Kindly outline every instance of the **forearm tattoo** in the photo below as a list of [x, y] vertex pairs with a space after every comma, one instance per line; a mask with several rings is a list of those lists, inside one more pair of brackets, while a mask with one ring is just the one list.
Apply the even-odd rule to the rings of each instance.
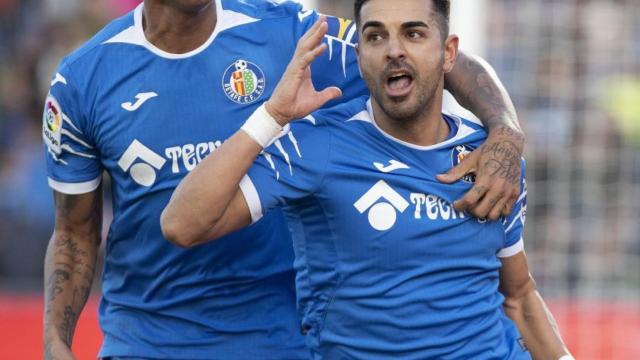
[[[101, 216], [101, 201], [93, 201], [90, 211], [78, 211], [77, 207], [82, 206], [78, 198], [74, 196], [69, 196], [55, 193], [55, 201], [58, 218], [73, 224], [81, 224], [82, 230], [75, 233], [71, 231], [63, 231], [55, 234], [49, 249], [47, 266], [49, 275], [45, 283], [46, 298], [45, 309], [46, 307], [45, 322], [46, 326], [54, 326], [60, 338], [66, 345], [71, 346], [73, 335], [79, 315], [90, 293], [94, 275], [97, 250], [100, 240]], [[45, 359], [51, 354], [51, 344], [45, 344]], [[82, 215], [77, 219], [78, 213]]]
[[511, 129], [515, 132], [520, 132], [520, 127], [518, 123], [514, 108], [506, 92], [501, 89], [499, 85], [499, 81], [490, 70], [483, 66], [480, 61], [475, 59], [471, 56], [462, 55], [456, 66], [461, 66], [465, 75], [456, 82], [449, 82], [454, 92], [463, 95], [463, 97], [455, 97], [460, 101], [462, 105], [468, 108], [480, 118], [488, 129], [492, 131], [501, 127], [506, 127]]

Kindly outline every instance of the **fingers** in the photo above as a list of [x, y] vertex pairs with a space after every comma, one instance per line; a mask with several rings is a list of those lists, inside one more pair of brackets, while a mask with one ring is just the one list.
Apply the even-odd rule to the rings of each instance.
[[322, 25], [327, 23], [327, 19], [325, 15], [320, 15], [318, 19], [317, 20], [307, 32], [300, 38], [299, 43], [303, 43], [314, 36], [315, 34], [316, 36], [318, 31], [322, 26]]
[[519, 189], [513, 189], [511, 192], [512, 195], [508, 198], [503, 209], [502, 215], [505, 216], [509, 216], [512, 212], [514, 207], [518, 200], [520, 196], [520, 192]]
[[306, 68], [319, 56], [326, 50], [328, 44], [322, 43], [320, 45], [304, 54], [301, 57], [303, 61], [299, 65], [303, 67], [301, 68]]
[[300, 40], [297, 47], [295, 57], [297, 59], [296, 64], [300, 69], [305, 69], [319, 56], [326, 50], [327, 45], [323, 43], [323, 39], [328, 30], [328, 24], [325, 16], [321, 16], [318, 20], [307, 32]]
[[328, 30], [328, 24], [326, 16], [321, 15], [311, 29], [313, 30], [310, 35], [309, 40], [311, 43], [311, 48], [317, 45], [322, 41]]
[[477, 165], [480, 155], [479, 150], [475, 150], [463, 159], [458, 165], [451, 169], [445, 174], [441, 174], [437, 176], [438, 181], [449, 184], [455, 182], [459, 180], [466, 175], [473, 172], [477, 169]]
[[475, 208], [478, 203], [482, 198], [486, 194], [487, 190], [486, 186], [480, 184], [476, 184], [472, 189], [467, 192], [463, 198], [455, 202], [454, 203], [454, 208], [459, 211], [464, 212], [470, 211]]
[[[476, 207], [472, 209], [472, 213], [478, 218], [485, 219], [489, 217], [490, 213], [495, 207], [499, 207], [497, 212], [500, 214], [506, 200], [505, 195], [505, 191], [503, 187], [499, 187], [493, 186], [488, 190], [486, 194]], [[499, 215], [490, 219], [495, 220], [499, 218]]]
[[321, 106], [330, 101], [340, 97], [342, 96], [342, 90], [336, 87], [329, 87], [320, 92], [318, 96], [319, 96], [322, 105]]
[[490, 220], [497, 220], [502, 217], [505, 216], [504, 211], [505, 210], [507, 201], [509, 201], [509, 197], [501, 197], [497, 202], [489, 211], [487, 218]]
[[470, 213], [474, 216], [483, 219], [496, 220], [503, 216], [509, 216], [520, 194], [512, 189], [505, 189], [505, 185], [498, 185], [494, 183], [491, 188], [481, 185], [477, 185], [467, 192], [462, 199], [453, 203], [456, 210]]

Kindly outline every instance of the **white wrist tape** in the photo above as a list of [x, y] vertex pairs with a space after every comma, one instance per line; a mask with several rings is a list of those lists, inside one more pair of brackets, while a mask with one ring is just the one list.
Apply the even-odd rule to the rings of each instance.
[[272, 116], [268, 113], [264, 104], [257, 108], [241, 128], [245, 133], [255, 141], [263, 148], [267, 147], [275, 137], [279, 135], [282, 130], [282, 128]]
[[558, 359], [559, 360], [575, 360], [573, 356], [569, 355], [565, 355]]

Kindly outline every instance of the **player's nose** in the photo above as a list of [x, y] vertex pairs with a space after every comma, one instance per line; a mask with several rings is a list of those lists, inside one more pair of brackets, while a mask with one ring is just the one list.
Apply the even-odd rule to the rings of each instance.
[[406, 56], [406, 50], [404, 45], [402, 41], [396, 36], [390, 36], [387, 43], [386, 56], [388, 60], [403, 60]]

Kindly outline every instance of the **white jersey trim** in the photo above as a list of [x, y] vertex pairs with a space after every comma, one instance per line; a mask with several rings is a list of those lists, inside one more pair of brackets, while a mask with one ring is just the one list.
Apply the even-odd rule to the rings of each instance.
[[50, 187], [54, 190], [61, 193], [69, 195], [79, 195], [89, 193], [97, 189], [101, 182], [102, 178], [101, 176], [91, 181], [80, 183], [69, 183], [61, 182], [48, 178], [48, 182]]
[[196, 55], [202, 52], [210, 46], [218, 35], [225, 30], [259, 21], [261, 20], [250, 17], [244, 14], [222, 8], [222, 1], [215, 1], [217, 20], [216, 26], [210, 37], [199, 47], [186, 53], [176, 54], [167, 52], [157, 47], [147, 40], [142, 24], [143, 10], [143, 2], [134, 10], [134, 25], [128, 28], [103, 43], [125, 43], [142, 46], [158, 56], [169, 59], [185, 59]]
[[518, 242], [511, 246], [503, 249], [499, 252], [498, 251], [497, 257], [500, 258], [508, 258], [516, 255], [524, 251], [524, 241], [522, 237]]
[[262, 207], [260, 199], [256, 188], [254, 184], [247, 174], [245, 175], [241, 181], [239, 185], [241, 191], [249, 208], [253, 224], [260, 220], [263, 216]]
[[384, 136], [388, 139], [407, 147], [418, 150], [425, 151], [434, 150], [445, 147], [452, 143], [454, 143], [476, 132], [477, 130], [465, 125], [459, 117], [453, 116], [452, 117], [456, 122], [458, 126], [458, 130], [455, 136], [443, 142], [429, 146], [422, 146], [406, 142], [396, 138], [382, 130], [375, 121], [370, 98], [367, 102], [367, 110], [359, 113], [347, 121], [362, 121], [370, 123]]

